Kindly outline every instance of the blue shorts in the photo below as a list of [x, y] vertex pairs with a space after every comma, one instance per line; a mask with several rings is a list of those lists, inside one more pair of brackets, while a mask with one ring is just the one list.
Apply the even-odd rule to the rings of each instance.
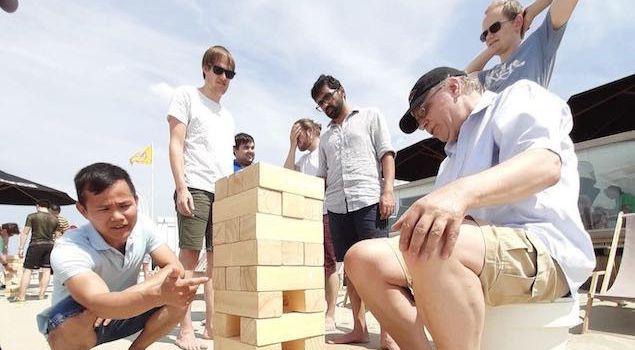
[[350, 247], [361, 240], [377, 238], [388, 237], [388, 219], [380, 219], [379, 207], [378, 203], [354, 211], [343, 214], [328, 212], [329, 226], [330, 233], [334, 248], [337, 261], [339, 262], [343, 261], [345, 255]]
[[[127, 337], [141, 331], [145, 326], [146, 321], [161, 307], [157, 307], [139, 315], [128, 319], [120, 320], [113, 320], [106, 326], [101, 325], [95, 328], [97, 341], [96, 345], [98, 345]], [[86, 308], [79, 304], [70, 295], [55, 305], [49, 312], [49, 317], [47, 323], [47, 334], [51, 332], [60, 325], [67, 319], [77, 315], [84, 311]]]

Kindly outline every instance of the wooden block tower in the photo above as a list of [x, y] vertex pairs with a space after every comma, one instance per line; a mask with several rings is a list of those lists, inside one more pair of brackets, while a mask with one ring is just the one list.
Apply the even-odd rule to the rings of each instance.
[[323, 213], [324, 181], [319, 178], [262, 163], [258, 163], [230, 176], [217, 181], [213, 214], [214, 272], [214, 350], [324, 350], [324, 270], [322, 217]]
[[7, 261], [9, 265], [15, 272], [9, 272], [5, 271], [4, 274], [5, 294], [6, 298], [14, 297], [18, 296], [20, 280], [22, 275], [23, 267], [23, 260], [16, 256], [8, 256]]

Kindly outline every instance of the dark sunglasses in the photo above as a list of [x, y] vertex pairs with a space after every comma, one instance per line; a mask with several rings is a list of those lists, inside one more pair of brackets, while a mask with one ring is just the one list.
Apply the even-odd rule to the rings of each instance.
[[213, 65], [212, 68], [213, 73], [217, 75], [220, 75], [224, 73], [227, 79], [233, 79], [236, 74], [234, 71], [225, 69], [219, 66], [215, 65]]
[[485, 42], [488, 34], [488, 32], [492, 34], [496, 33], [501, 29], [502, 25], [502, 23], [510, 22], [514, 20], [516, 16], [515, 15], [512, 19], [504, 21], [497, 21], [492, 24], [487, 30], [483, 31], [481, 35], [480, 36], [480, 40], [481, 42]]

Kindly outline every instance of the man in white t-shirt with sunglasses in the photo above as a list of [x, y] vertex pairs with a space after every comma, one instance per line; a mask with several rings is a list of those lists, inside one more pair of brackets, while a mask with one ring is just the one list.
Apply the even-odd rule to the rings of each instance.
[[[521, 79], [529, 79], [548, 89], [554, 65], [557, 51], [560, 45], [568, 21], [577, 3], [577, 0], [537, 0], [525, 9], [518, 0], [494, 0], [485, 12], [480, 40], [486, 44], [486, 48], [466, 66], [465, 72], [469, 74], [477, 74], [480, 82], [486, 89], [495, 92], [499, 92]], [[549, 10], [542, 24], [523, 41], [524, 34], [529, 27], [533, 18], [549, 6]], [[489, 69], [483, 69], [487, 63], [493, 56], [499, 56], [502, 62]]]

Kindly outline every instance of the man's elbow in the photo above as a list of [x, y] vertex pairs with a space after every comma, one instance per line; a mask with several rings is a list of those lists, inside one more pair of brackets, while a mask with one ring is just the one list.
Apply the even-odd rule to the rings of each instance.
[[557, 154], [550, 152], [551, 153], [546, 162], [545, 180], [547, 187], [550, 187], [556, 184], [560, 180], [562, 163], [560, 158]]

